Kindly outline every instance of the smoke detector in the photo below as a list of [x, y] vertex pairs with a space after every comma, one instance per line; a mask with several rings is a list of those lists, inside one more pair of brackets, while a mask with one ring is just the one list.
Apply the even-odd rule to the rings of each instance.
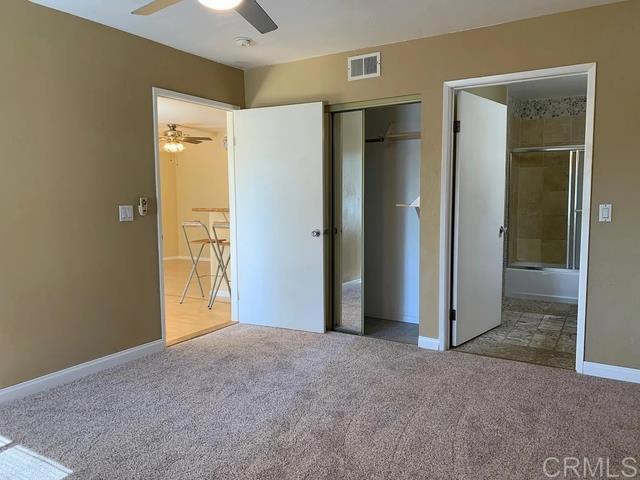
[[235, 40], [235, 44], [239, 47], [249, 47], [253, 45], [254, 43], [252, 39], [247, 37], [236, 37]]

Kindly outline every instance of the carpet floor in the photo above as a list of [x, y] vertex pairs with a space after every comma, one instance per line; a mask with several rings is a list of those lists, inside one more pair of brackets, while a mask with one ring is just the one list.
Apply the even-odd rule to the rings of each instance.
[[547, 457], [608, 457], [614, 474], [624, 457], [640, 455], [640, 385], [584, 377], [569, 371], [454, 352], [441, 353], [425, 351], [414, 346], [336, 333], [321, 335], [243, 325], [236, 325], [169, 349], [165, 351], [25, 399], [0, 406], [0, 435], [52, 460], [73, 471], [72, 479], [415, 479], [544, 479], [543, 462]]

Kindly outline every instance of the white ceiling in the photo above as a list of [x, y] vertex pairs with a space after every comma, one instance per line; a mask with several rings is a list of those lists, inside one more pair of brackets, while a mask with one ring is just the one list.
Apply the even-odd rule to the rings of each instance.
[[511, 84], [508, 86], [510, 98], [518, 99], [553, 98], [586, 95], [587, 91], [587, 75], [574, 75], [563, 77], [523, 82]]
[[227, 112], [223, 110], [182, 101], [160, 97], [158, 100], [158, 121], [161, 131], [166, 128], [167, 124], [172, 123], [198, 130], [209, 131], [222, 129], [226, 129], [226, 124]]
[[[92, 20], [199, 56], [244, 69], [419, 38], [503, 23], [510, 21], [615, 2], [621, 0], [259, 0], [261, 4], [279, 26], [278, 30], [262, 36], [234, 11], [218, 12], [205, 8], [195, 0], [187, 0], [149, 16], [134, 16], [129, 13], [150, 0], [30, 0], [36, 3]], [[245, 36], [255, 39], [255, 46], [248, 48], [236, 47], [234, 37]]]

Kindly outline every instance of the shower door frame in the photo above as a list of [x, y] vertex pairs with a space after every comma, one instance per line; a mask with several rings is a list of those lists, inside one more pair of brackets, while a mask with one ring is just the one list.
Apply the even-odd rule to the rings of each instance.
[[438, 349], [443, 351], [450, 349], [451, 329], [450, 315], [452, 286], [451, 280], [452, 276], [451, 260], [453, 252], [452, 239], [453, 215], [454, 144], [455, 94], [462, 89], [511, 84], [519, 82], [579, 75], [587, 75], [587, 97], [583, 181], [581, 246], [580, 257], [575, 369], [579, 374], [584, 372], [585, 333], [591, 209], [593, 146], [595, 111], [596, 63], [582, 64], [464, 79], [445, 81], [443, 85], [443, 114], [440, 205], [439, 272], [438, 324], [439, 328]]
[[[573, 271], [579, 269], [580, 261], [579, 256], [576, 260], [576, 248], [578, 244], [576, 232], [578, 213], [582, 219], [582, 208], [578, 209], [578, 189], [580, 173], [580, 162], [584, 163], [584, 157], [585, 145], [560, 145], [556, 146], [532, 147], [521, 147], [510, 149], [509, 154], [507, 177], [507, 198], [511, 199], [511, 181], [513, 172], [514, 154], [533, 153], [564, 152], [569, 154], [568, 162], [569, 166], [568, 184], [566, 258], [564, 266], [557, 265], [549, 266], [540, 261], [540, 265], [533, 265], [537, 262], [526, 262], [533, 264], [525, 267], [513, 264], [507, 256], [506, 268], [519, 268], [541, 270], [547, 269]], [[508, 227], [505, 240], [507, 245], [511, 245], [511, 238], [517, 225], [512, 224], [510, 199], [505, 222]], [[517, 253], [517, 244], [515, 249]]]

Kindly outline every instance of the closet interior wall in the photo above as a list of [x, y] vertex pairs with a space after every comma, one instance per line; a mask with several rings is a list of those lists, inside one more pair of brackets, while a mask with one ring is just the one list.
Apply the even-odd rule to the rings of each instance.
[[[376, 142], [368, 141], [365, 145], [364, 200], [364, 317], [419, 323], [419, 208], [397, 205], [402, 204], [412, 204], [420, 195], [421, 139], [416, 138]], [[396, 134], [421, 131], [421, 105], [417, 103], [365, 109], [365, 137], [370, 140]]]

